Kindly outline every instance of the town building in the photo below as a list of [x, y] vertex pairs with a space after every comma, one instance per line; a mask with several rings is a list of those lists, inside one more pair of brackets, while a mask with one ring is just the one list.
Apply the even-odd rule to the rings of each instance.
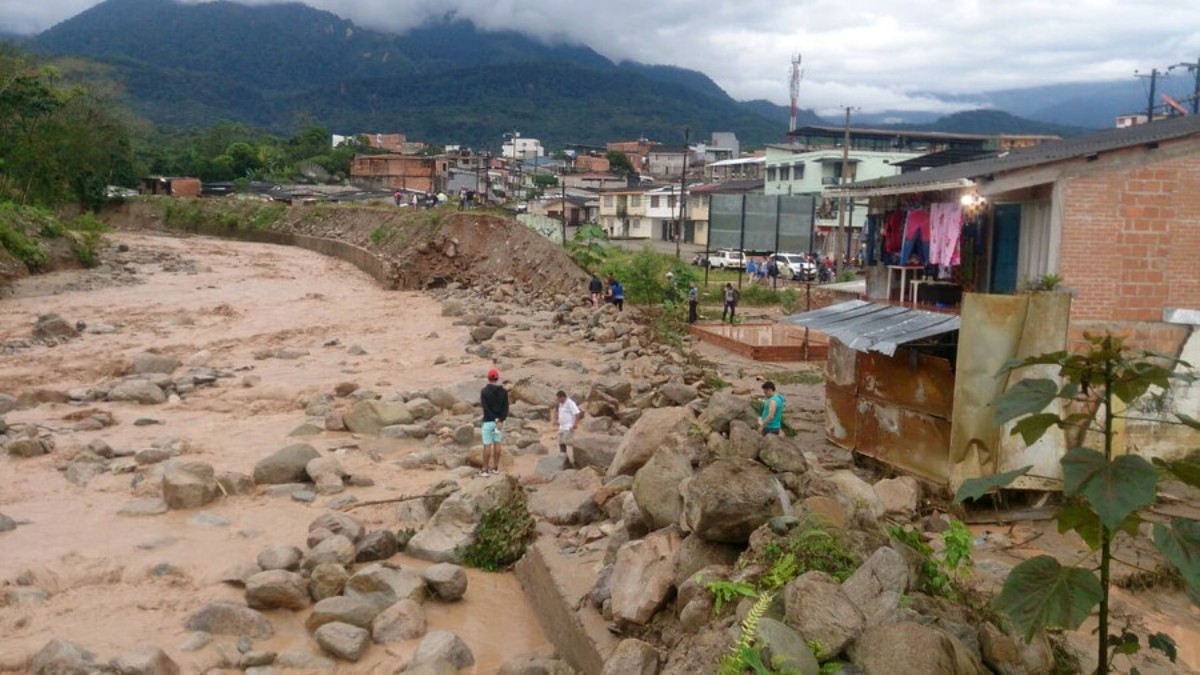
[[545, 156], [545, 151], [539, 139], [514, 136], [502, 145], [501, 156], [510, 159], [527, 159]]
[[646, 161], [645, 172], [654, 177], [661, 179], [681, 176], [685, 169], [685, 164], [691, 151], [687, 146], [678, 146], [656, 145], [649, 150]]
[[381, 154], [377, 155], [355, 155], [351, 168], [351, 181], [370, 187], [391, 189], [412, 190], [435, 193], [445, 190], [448, 173], [448, 160], [444, 157], [435, 157], [393, 154]]
[[704, 178], [706, 183], [721, 183], [731, 181], [754, 180], [762, 180], [765, 173], [766, 156], [727, 159], [705, 163], [704, 168]]
[[651, 222], [646, 214], [647, 200], [645, 194], [648, 188], [639, 186], [615, 188], [600, 191], [599, 223], [611, 238], [636, 239], [650, 239], [653, 235]]

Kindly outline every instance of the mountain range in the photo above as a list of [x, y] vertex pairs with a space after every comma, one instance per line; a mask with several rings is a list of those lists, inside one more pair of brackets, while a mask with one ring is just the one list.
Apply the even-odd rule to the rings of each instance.
[[[646, 137], [669, 143], [681, 143], [685, 126], [695, 141], [714, 131], [735, 131], [746, 147], [785, 140], [788, 108], [764, 100], [737, 102], [704, 73], [677, 67], [612, 61], [584, 45], [550, 44], [513, 31], [484, 31], [451, 14], [399, 35], [365, 29], [333, 14], [296, 3], [248, 6], [222, 0], [181, 5], [171, 0], [107, 0], [21, 43], [22, 47], [50, 56], [83, 57], [103, 64], [109, 77], [121, 84], [133, 109], [162, 127], [200, 127], [224, 118], [282, 132], [316, 121], [339, 133], [404, 131], [410, 138], [436, 143], [499, 144], [505, 132], [519, 131], [553, 147], [568, 143], [599, 144], [606, 140]], [[981, 133], [1079, 133], [1084, 126], [1112, 126], [1112, 116], [1095, 115], [1089, 125], [1066, 113], [1083, 106], [1090, 90], [1082, 86], [1074, 95], [1052, 96], [1047, 90], [1022, 97], [1019, 90], [994, 95], [995, 107], [1039, 115], [1041, 122], [990, 109], [937, 118], [909, 113], [884, 118], [860, 116], [858, 124], [904, 122], [904, 128]], [[802, 110], [799, 124], [825, 124], [812, 110]]]

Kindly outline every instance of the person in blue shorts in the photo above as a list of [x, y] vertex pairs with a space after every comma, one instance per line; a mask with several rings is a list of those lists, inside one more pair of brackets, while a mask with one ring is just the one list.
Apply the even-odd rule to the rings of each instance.
[[501, 443], [503, 436], [503, 426], [509, 412], [508, 392], [500, 383], [500, 372], [493, 367], [487, 374], [488, 382], [481, 391], [481, 403], [483, 411], [482, 435], [483, 451], [482, 468], [479, 475], [484, 477], [500, 473]]

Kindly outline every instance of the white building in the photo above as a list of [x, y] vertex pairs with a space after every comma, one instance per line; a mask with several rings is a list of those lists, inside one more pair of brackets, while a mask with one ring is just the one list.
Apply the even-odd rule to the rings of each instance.
[[506, 158], [521, 159], [528, 159], [541, 157], [545, 156], [545, 151], [539, 140], [534, 138], [526, 138], [517, 136], [509, 139], [510, 140], [502, 145], [502, 156]]

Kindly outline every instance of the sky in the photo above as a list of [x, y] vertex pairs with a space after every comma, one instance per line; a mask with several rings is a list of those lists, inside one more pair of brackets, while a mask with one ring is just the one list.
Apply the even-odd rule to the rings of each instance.
[[[584, 43], [610, 59], [674, 65], [703, 71], [738, 100], [764, 98], [780, 104], [788, 103], [788, 77], [792, 55], [802, 53], [804, 76], [800, 89], [800, 105], [826, 115], [848, 105], [872, 112], [918, 110], [949, 112], [973, 105], [933, 97], [924, 92], [974, 94], [992, 90], [1067, 82], [1131, 78], [1134, 72], [1200, 58], [1200, 3], [1195, 0], [688, 0], [304, 0], [308, 5], [336, 13], [366, 28], [398, 32], [451, 10], [484, 29], [515, 29], [545, 40]], [[34, 34], [94, 5], [100, 0], [0, 0], [0, 32]], [[270, 4], [276, 0], [236, 0], [245, 4]]]

